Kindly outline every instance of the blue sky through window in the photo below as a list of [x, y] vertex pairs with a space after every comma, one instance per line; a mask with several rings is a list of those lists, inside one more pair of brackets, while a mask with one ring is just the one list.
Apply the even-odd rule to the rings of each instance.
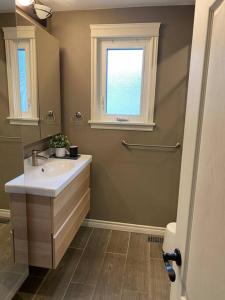
[[19, 73], [19, 83], [20, 91], [21, 111], [23, 112], [27, 112], [28, 110], [27, 91], [27, 76], [26, 57], [26, 53], [25, 49], [18, 49], [18, 55]]
[[106, 96], [106, 114], [127, 115], [140, 115], [141, 103], [141, 90], [142, 76], [143, 54], [143, 49], [107, 49], [107, 81], [106, 85], [107, 89]]

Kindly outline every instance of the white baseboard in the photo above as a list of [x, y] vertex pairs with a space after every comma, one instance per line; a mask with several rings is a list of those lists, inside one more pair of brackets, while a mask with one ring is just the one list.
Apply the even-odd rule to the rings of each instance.
[[141, 225], [134, 224], [115, 222], [107, 221], [92, 219], [85, 219], [83, 223], [83, 226], [99, 228], [107, 229], [124, 231], [131, 232], [149, 234], [151, 235], [164, 236], [165, 231], [165, 227], [160, 227]]
[[9, 220], [10, 218], [10, 210], [2, 209], [0, 209], [0, 219], [4, 219]]

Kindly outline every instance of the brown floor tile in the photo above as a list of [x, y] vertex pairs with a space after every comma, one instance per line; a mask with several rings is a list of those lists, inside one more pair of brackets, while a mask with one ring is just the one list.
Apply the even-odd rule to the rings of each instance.
[[126, 255], [107, 253], [106, 254], [102, 268], [100, 274], [93, 299], [97, 300], [98, 299], [106, 299], [110, 300], [110, 299], [114, 300], [122, 298], [121, 297], [121, 293], [123, 280], [124, 268], [126, 259]]
[[44, 282], [34, 299], [40, 300], [43, 299], [62, 299], [65, 293], [73, 273], [78, 263], [81, 256], [82, 252], [81, 250], [69, 248], [63, 258], [56, 270], [51, 270], [46, 277]]
[[135, 233], [131, 233], [128, 251], [124, 281], [124, 289], [128, 290], [137, 291], [145, 293], [149, 293], [150, 287], [150, 246], [148, 240], [148, 236], [144, 234]]
[[[90, 229], [82, 228], [73, 243], [73, 246], [79, 248], [69, 248], [57, 269], [49, 271], [45, 269], [30, 267], [30, 273], [33, 276], [29, 276], [16, 295], [12, 300], [51, 300], [55, 299], [60, 300], [70, 300], [75, 299], [88, 300], [92, 299], [113, 300], [121, 299], [126, 300], [169, 300], [170, 285], [161, 256], [161, 248], [162, 244], [154, 242], [148, 243], [148, 235], [133, 233], [129, 237], [129, 233], [123, 232], [100, 229], [94, 229], [91, 234]], [[10, 288], [11, 281], [11, 277], [0, 280], [0, 292], [4, 292], [4, 289]], [[129, 245], [127, 253], [126, 252], [127, 245]], [[18, 276], [17, 273], [12, 276]]]
[[69, 246], [73, 248], [84, 249], [93, 230], [93, 228], [81, 226], [75, 237]]
[[165, 269], [164, 264], [162, 259], [151, 259], [150, 263], [151, 269], [151, 286], [152, 298], [155, 300], [169, 300], [170, 296], [170, 283]]
[[128, 249], [128, 244], [130, 233], [121, 231], [114, 231], [113, 229], [111, 236], [108, 246], [106, 251], [109, 252], [113, 253], [117, 253], [126, 254]]
[[161, 260], [162, 256], [162, 243], [155, 242], [151, 242], [150, 245], [150, 257], [153, 258], [160, 258]]
[[132, 291], [124, 290], [122, 294], [122, 298], [120, 299], [125, 300], [153, 300], [147, 293], [143, 293]]
[[69, 287], [63, 300], [74, 300], [72, 299], [81, 300], [88, 300], [92, 299], [92, 297], [94, 290], [94, 286], [87, 285], [81, 284], [71, 283]]
[[103, 229], [94, 229], [94, 230], [85, 249], [80, 262], [73, 277], [72, 281], [73, 283], [96, 284], [100, 271], [104, 257], [104, 255], [110, 236], [111, 231]]

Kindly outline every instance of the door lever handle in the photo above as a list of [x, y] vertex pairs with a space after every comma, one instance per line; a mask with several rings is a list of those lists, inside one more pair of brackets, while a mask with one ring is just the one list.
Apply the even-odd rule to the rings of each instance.
[[167, 253], [163, 253], [163, 258], [165, 266], [167, 272], [171, 282], [174, 282], [176, 279], [176, 275], [174, 270], [172, 264], [170, 264], [170, 261], [172, 261], [176, 262], [177, 266], [181, 266], [182, 262], [181, 255], [181, 253], [179, 249], [175, 249], [174, 252]]
[[174, 270], [172, 265], [168, 262], [164, 262], [166, 270], [168, 274], [169, 278], [171, 282], [175, 282], [176, 278], [176, 274]]

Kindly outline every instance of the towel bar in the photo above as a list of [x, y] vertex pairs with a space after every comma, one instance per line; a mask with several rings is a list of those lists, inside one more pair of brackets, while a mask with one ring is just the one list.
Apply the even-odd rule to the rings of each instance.
[[128, 143], [124, 140], [121, 141], [122, 145], [123, 145], [127, 147], [132, 147], [145, 148], [156, 149], [161, 150], [161, 151], [165, 149], [166, 150], [176, 150], [180, 148], [181, 146], [182, 145], [178, 142], [179, 143], [175, 143], [177, 144], [173, 146], [167, 145], [154, 145], [138, 144], [130, 144]]

